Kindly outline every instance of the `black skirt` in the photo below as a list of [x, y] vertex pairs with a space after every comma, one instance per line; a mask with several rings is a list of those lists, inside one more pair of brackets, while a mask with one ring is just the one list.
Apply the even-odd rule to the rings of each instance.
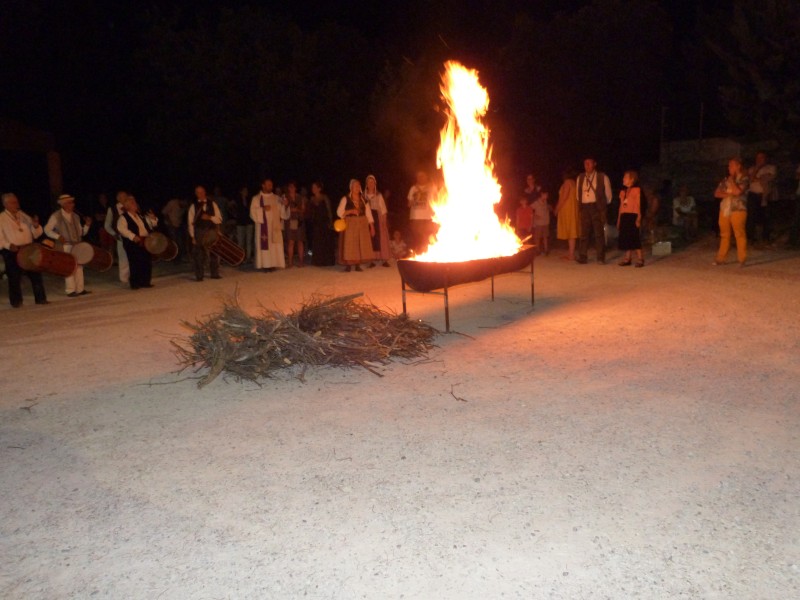
[[622, 213], [620, 216], [620, 222], [618, 242], [618, 248], [625, 251], [632, 250], [638, 250], [642, 248], [640, 230], [636, 225], [637, 215], [633, 213]]

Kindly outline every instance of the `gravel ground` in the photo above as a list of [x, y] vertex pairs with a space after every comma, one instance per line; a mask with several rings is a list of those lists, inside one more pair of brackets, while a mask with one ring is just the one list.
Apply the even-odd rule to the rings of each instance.
[[[222, 281], [191, 282], [178, 266], [163, 268], [154, 290], [124, 291], [110, 274], [88, 276], [91, 297], [64, 299], [60, 280], [47, 278], [52, 305], [0, 309], [0, 411], [0, 596], [11, 599], [104, 598], [454, 598], [712, 598], [767, 599], [800, 597], [800, 335], [800, 254], [779, 250], [753, 250], [748, 268], [712, 267], [713, 238], [637, 269], [566, 263], [554, 255], [536, 260], [536, 306], [531, 309], [527, 274], [497, 277], [495, 302], [485, 281], [450, 290], [452, 335], [441, 335], [426, 361], [391, 363], [377, 376], [362, 370], [311, 369], [301, 383], [291, 371], [257, 386], [220, 378], [200, 391], [189, 373], [178, 374], [168, 338], [182, 332], [178, 322], [212, 313], [237, 286], [244, 306], [292, 309], [313, 293], [342, 294], [363, 291], [378, 305], [401, 310], [400, 281], [395, 268], [353, 273], [307, 267], [268, 274], [224, 269]], [[412, 315], [444, 329], [441, 296], [413, 294], [407, 301]]]

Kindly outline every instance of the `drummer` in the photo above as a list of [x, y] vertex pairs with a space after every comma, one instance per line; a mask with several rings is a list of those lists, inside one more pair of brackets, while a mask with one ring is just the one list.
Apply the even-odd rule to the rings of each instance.
[[0, 251], [3, 255], [8, 283], [9, 300], [12, 307], [19, 308], [22, 304], [21, 277], [24, 273], [31, 281], [36, 304], [48, 304], [45, 290], [41, 273], [21, 269], [17, 262], [17, 253], [21, 247], [30, 244], [44, 232], [36, 215], [31, 217], [21, 211], [19, 201], [14, 193], [3, 193], [2, 198], [2, 203], [5, 210], [0, 215]]
[[220, 279], [219, 268], [220, 261], [217, 255], [209, 252], [203, 241], [204, 235], [211, 229], [219, 228], [222, 221], [221, 211], [214, 200], [207, 198], [206, 190], [201, 184], [195, 187], [196, 200], [189, 207], [187, 217], [187, 224], [189, 236], [191, 241], [196, 281], [203, 281], [205, 262], [209, 262], [210, 275], [212, 279]]
[[[60, 209], [52, 214], [44, 228], [45, 235], [63, 244], [63, 252], [70, 253], [74, 245], [80, 243], [84, 235], [88, 233], [92, 221], [91, 217], [86, 216], [82, 219], [75, 211], [75, 198], [68, 194], [63, 194], [57, 199]], [[78, 264], [73, 275], [65, 278], [65, 289], [67, 297], [75, 297], [91, 293], [84, 286], [84, 277], [83, 266]]]
[[144, 240], [152, 231], [159, 221], [152, 210], [142, 215], [135, 197], [127, 194], [122, 203], [123, 209], [117, 223], [117, 230], [122, 239], [125, 252], [128, 258], [130, 270], [129, 284], [131, 289], [149, 288], [153, 287], [152, 280], [152, 259], [150, 253], [144, 248]]

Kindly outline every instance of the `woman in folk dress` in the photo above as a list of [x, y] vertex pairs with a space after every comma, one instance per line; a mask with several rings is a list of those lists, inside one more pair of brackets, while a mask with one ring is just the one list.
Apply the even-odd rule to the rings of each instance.
[[389, 267], [390, 265], [388, 261], [391, 255], [389, 244], [388, 219], [388, 210], [383, 195], [378, 191], [376, 178], [372, 175], [368, 175], [365, 182], [365, 194], [366, 200], [371, 209], [374, 223], [377, 223], [376, 234], [373, 238], [373, 247], [375, 251], [375, 260], [382, 260], [382, 267]]
[[374, 224], [371, 211], [363, 196], [360, 181], [353, 179], [350, 183], [350, 193], [342, 198], [337, 209], [337, 215], [346, 221], [346, 229], [341, 233], [340, 242], [340, 263], [345, 265], [345, 271], [349, 273], [354, 265], [356, 271], [362, 271], [361, 263], [372, 262], [374, 255], [371, 238], [375, 235]]

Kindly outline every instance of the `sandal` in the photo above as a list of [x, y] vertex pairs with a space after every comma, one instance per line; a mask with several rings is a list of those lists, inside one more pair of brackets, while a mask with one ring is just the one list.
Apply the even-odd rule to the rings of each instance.
[[642, 260], [640, 260], [635, 263], [635, 268], [640, 268], [644, 266], [644, 261]]
[[618, 266], [629, 266], [632, 264], [632, 260], [630, 259], [626, 259], [619, 262], [618, 261]]

